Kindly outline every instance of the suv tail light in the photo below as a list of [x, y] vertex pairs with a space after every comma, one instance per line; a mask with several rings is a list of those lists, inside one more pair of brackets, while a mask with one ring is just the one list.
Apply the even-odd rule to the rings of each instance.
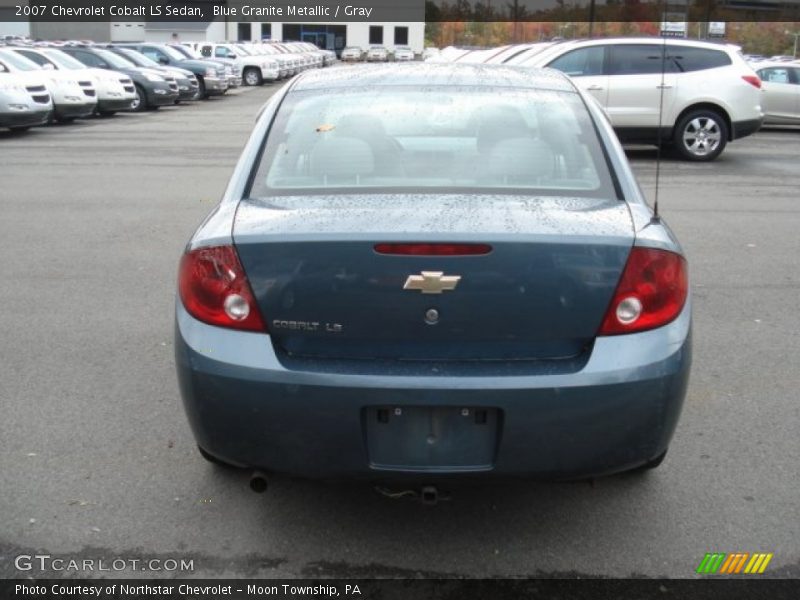
[[742, 79], [748, 83], [759, 89], [763, 86], [760, 78], [756, 75], [742, 75]]
[[201, 248], [188, 252], [182, 257], [179, 269], [179, 294], [184, 307], [195, 318], [211, 325], [248, 331], [267, 332], [238, 256], [233, 246], [218, 246]]
[[688, 290], [688, 278], [686, 261], [681, 255], [668, 251], [648, 248], [634, 247], [632, 249], [612, 301], [606, 313], [598, 335], [613, 335], [637, 332], [655, 328], [665, 325], [676, 318], [684, 306]]

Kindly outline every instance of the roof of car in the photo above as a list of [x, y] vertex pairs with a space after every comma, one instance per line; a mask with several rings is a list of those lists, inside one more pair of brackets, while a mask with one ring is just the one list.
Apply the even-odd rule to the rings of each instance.
[[702, 40], [697, 40], [684, 38], [653, 36], [639, 36], [635, 37], [613, 37], [584, 39], [586, 38], [577, 39], [561, 40], [557, 42], [559, 47], [568, 47], [580, 45], [621, 44], [663, 43], [686, 46], [702, 47], [712, 49], [738, 49], [739, 46], [724, 41]]
[[764, 60], [760, 61], [755, 61], [747, 63], [755, 70], [759, 70], [765, 68], [800, 68], [800, 62], [777, 61], [769, 60]]
[[295, 91], [337, 88], [350, 88], [354, 86], [396, 86], [400, 85], [419, 86], [462, 86], [503, 87], [565, 91], [575, 91], [574, 85], [560, 72], [549, 69], [538, 69], [513, 67], [499, 65], [436, 63], [408, 63], [410, 64], [367, 65], [357, 68], [343, 66], [312, 70], [302, 74], [296, 81], [293, 87]]

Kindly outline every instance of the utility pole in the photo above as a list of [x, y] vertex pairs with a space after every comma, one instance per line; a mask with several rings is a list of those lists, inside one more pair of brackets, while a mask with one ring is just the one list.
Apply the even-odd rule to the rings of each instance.
[[794, 36], [793, 57], [793, 58], [797, 59], [798, 43], [798, 37], [800, 37], [800, 32], [793, 32], [795, 33], [786, 32], [790, 35]]

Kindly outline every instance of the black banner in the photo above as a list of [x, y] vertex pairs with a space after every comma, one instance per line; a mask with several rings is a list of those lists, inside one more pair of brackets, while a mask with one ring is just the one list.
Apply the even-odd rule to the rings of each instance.
[[75, 22], [109, 21], [206, 22], [221, 20], [241, 22], [430, 22], [626, 22], [661, 21], [664, 14], [681, 15], [682, 20], [695, 22], [800, 21], [800, 0], [690, 0], [676, 1], [654, 0], [0, 0], [0, 21]]
[[248, 600], [269, 598], [278, 600], [331, 598], [369, 600], [468, 600], [472, 599], [557, 600], [628, 600], [717, 600], [796, 600], [800, 595], [800, 581], [751, 578], [726, 579], [656, 580], [566, 579], [456, 580], [396, 579], [374, 580], [229, 580], [223, 579], [201, 580], [85, 580], [75, 579], [53, 580], [7, 580], [0, 582], [0, 597], [4, 599], [79, 600], [94, 598], [105, 600]]
[[301, 22], [420, 22], [425, 20], [425, 5], [423, 0], [357, 0], [340, 2], [336, 0], [107, 0], [0, 0], [0, 21], [68, 22], [141, 21], [178, 23], [183, 22], [208, 22], [216, 20], [227, 20], [241, 22], [267, 22], [272, 21]]
[[800, 19], [800, 0], [569, 0], [426, 0], [425, 18], [426, 22], [526, 22], [569, 21], [625, 22], [659, 21], [664, 14], [681, 15], [681, 20], [698, 22], [793, 21]]

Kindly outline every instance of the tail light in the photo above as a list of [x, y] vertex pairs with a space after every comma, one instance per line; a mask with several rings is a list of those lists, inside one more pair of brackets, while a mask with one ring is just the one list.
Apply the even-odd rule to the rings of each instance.
[[756, 75], [742, 75], [742, 79], [751, 85], [759, 89], [763, 86], [760, 78]]
[[657, 249], [634, 247], [630, 254], [612, 301], [606, 313], [598, 335], [613, 335], [637, 332], [655, 328], [665, 325], [676, 318], [684, 306], [688, 290], [688, 278], [686, 261], [683, 257], [673, 252]]
[[489, 254], [492, 250], [491, 246], [486, 244], [446, 243], [381, 243], [374, 246], [375, 251], [380, 254], [399, 255], [428, 256], [448, 256], [481, 255]]
[[184, 307], [196, 319], [212, 325], [240, 330], [265, 332], [266, 328], [260, 314], [253, 294], [235, 249], [231, 246], [216, 246], [196, 249], [186, 253], [182, 258], [179, 269], [179, 294]]

